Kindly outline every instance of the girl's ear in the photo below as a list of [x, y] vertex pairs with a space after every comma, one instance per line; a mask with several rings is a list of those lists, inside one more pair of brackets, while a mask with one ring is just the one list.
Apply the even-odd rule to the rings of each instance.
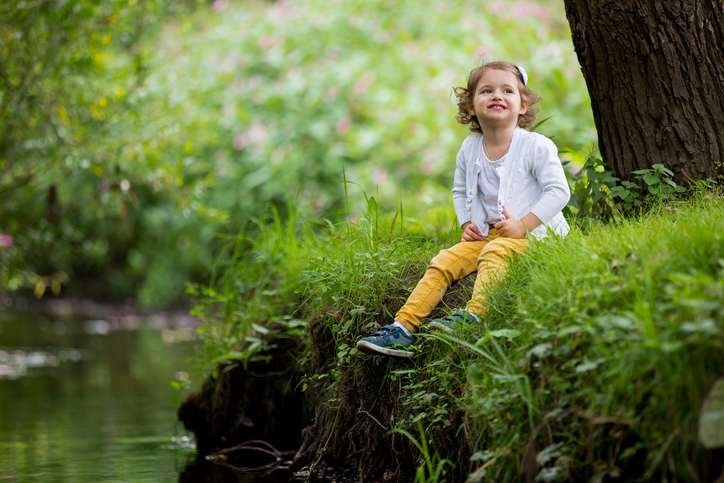
[[526, 113], [528, 109], [529, 103], [527, 100], [523, 99], [521, 101], [521, 106], [520, 108], [519, 115], [522, 115]]

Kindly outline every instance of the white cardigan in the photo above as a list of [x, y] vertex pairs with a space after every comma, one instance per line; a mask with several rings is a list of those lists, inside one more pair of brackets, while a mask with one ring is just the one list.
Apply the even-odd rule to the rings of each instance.
[[[516, 128], [512, 138], [505, 166], [498, 171], [501, 177], [498, 198], [498, 212], [501, 220], [505, 219], [502, 213], [503, 206], [510, 215], [518, 220], [530, 212], [540, 219], [543, 223], [529, 234], [538, 239], [548, 236], [550, 230], [562, 237], [568, 233], [569, 227], [561, 211], [570, 198], [570, 190], [554, 143], [543, 135]], [[460, 225], [470, 221], [478, 227], [483, 236], [487, 236], [489, 230], [487, 217], [482, 205], [478, 184], [478, 176], [481, 169], [478, 160], [482, 161], [482, 134], [475, 134], [465, 139], [457, 155], [454, 179], [453, 197], [456, 214]]]

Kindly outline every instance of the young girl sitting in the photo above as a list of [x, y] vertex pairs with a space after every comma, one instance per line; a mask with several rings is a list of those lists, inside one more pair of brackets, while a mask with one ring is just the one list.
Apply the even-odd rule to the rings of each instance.
[[527, 131], [533, 127], [536, 117], [533, 107], [541, 98], [528, 88], [524, 69], [508, 62], [489, 62], [470, 72], [466, 88], [455, 88], [459, 112], [456, 118], [461, 124], [469, 124], [474, 134], [465, 139], [457, 155], [453, 194], [455, 211], [463, 232], [461, 242], [448, 249], [443, 249], [430, 263], [425, 274], [395, 317], [395, 321], [373, 334], [358, 341], [356, 349], [367, 354], [406, 357], [413, 356], [414, 333], [418, 331], [424, 318], [428, 316], [451, 284], [477, 270], [473, 294], [465, 309], [443, 318], [433, 320], [430, 325], [453, 333], [464, 323], [477, 323], [485, 312], [485, 287], [491, 281], [501, 276], [507, 267], [507, 258], [528, 249], [528, 236], [540, 239], [554, 233], [562, 237], [568, 233], [569, 227], [561, 212], [570, 197], [569, 187], [555, 146], [551, 140], [539, 134]]

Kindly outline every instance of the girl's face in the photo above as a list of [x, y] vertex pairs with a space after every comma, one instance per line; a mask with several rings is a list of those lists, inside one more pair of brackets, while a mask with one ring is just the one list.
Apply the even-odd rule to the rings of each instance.
[[504, 128], [517, 126], [519, 116], [525, 113], [528, 107], [528, 102], [522, 99], [519, 90], [519, 82], [515, 74], [505, 70], [489, 69], [481, 77], [476, 87], [473, 99], [473, 109], [471, 113], [475, 115], [483, 131], [487, 128]]

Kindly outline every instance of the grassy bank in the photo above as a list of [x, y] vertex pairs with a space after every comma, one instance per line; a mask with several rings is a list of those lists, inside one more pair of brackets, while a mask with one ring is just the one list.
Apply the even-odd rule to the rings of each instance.
[[[438, 481], [433, 473], [445, 468], [453, 475], [470, 475], [470, 481], [512, 481], [524, 476], [536, 481], [611, 481], [616, 479], [712, 481], [722, 469], [711, 465], [717, 454], [702, 447], [697, 438], [700, 408], [713, 382], [724, 374], [724, 281], [724, 202], [720, 191], [703, 190], [686, 201], [660, 200], [639, 216], [585, 229], [574, 228], [566, 239], [533, 244], [529, 253], [512, 266], [507, 277], [489, 291], [490, 310], [480, 326], [471, 326], [458, 339], [424, 331], [419, 338], [420, 353], [409, 362], [362, 356], [353, 347], [358, 338], [389, 322], [419, 278], [427, 261], [441, 248], [460, 238], [454, 229], [426, 238], [409, 231], [402, 215], [379, 215], [371, 199], [366, 214], [355, 225], [331, 226], [322, 236], [294, 218], [287, 224], [273, 218], [263, 225], [265, 235], [254, 240], [254, 250], [238, 252], [211, 287], [197, 287], [197, 311], [206, 321], [206, 362], [248, 362], [263, 353], [260, 335], [266, 322], [277, 321], [296, 327], [324, 326], [331, 341], [325, 346], [310, 343], [299, 364], [317, 368], [305, 375], [297, 390], [318, 393], [316, 420], [321, 457], [315, 463], [335, 461], [335, 444], [358, 423], [338, 417], [344, 406], [369, 414], [391, 437], [402, 438], [413, 447], [417, 444], [418, 481]], [[461, 283], [446, 296], [437, 313], [461, 307], [471, 283]], [[360, 389], [367, 373], [377, 387]], [[375, 452], [386, 444], [377, 439]]]

